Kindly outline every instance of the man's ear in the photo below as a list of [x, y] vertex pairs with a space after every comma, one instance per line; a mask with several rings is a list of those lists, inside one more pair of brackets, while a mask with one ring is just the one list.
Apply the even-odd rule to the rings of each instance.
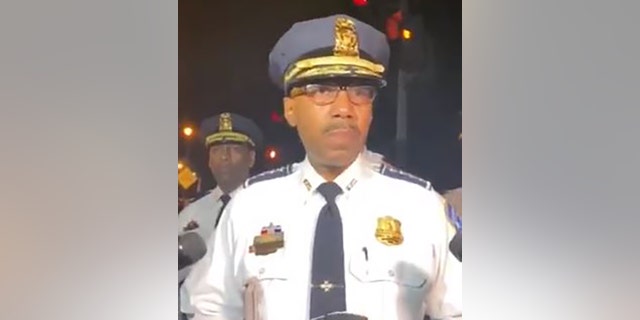
[[256, 153], [255, 149], [253, 149], [249, 151], [249, 169], [253, 168], [255, 164], [256, 154]]
[[295, 102], [292, 98], [288, 97], [284, 97], [283, 100], [283, 113], [286, 120], [288, 124], [292, 127], [296, 127], [297, 123], [297, 119], [295, 113]]

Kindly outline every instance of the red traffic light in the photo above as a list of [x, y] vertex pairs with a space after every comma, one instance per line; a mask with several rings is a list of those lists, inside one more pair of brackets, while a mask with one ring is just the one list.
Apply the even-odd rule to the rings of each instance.
[[368, 4], [368, 0], [352, 0], [354, 5], [357, 7], [362, 7], [367, 5]]
[[399, 10], [387, 18], [385, 22], [385, 27], [387, 36], [389, 40], [396, 40], [400, 38], [401, 34], [401, 26], [403, 21], [402, 12]]

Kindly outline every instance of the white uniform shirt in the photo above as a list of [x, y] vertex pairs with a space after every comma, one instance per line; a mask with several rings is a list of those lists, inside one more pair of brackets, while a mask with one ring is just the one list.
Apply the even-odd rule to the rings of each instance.
[[[371, 320], [422, 320], [426, 313], [433, 319], [446, 319], [461, 318], [462, 303], [461, 280], [461, 264], [448, 251], [448, 240], [454, 230], [447, 221], [444, 206], [437, 194], [430, 188], [400, 179], [397, 171], [391, 172], [394, 178], [378, 173], [364, 157], [360, 157], [334, 181], [345, 191], [335, 199], [343, 220], [347, 312], [365, 316]], [[309, 313], [310, 286], [314, 233], [319, 212], [326, 202], [314, 189], [325, 181], [306, 160], [295, 170], [287, 175], [251, 184], [236, 196], [227, 208], [215, 237], [215, 246], [208, 271], [198, 282], [198, 293], [191, 296], [197, 320], [243, 320], [243, 292], [248, 279], [258, 279], [262, 293], [261, 302], [257, 307], [262, 314], [262, 320], [308, 319]], [[262, 228], [271, 224], [281, 226], [285, 240], [284, 247], [269, 255], [257, 256], [249, 250], [255, 236], [259, 235]], [[377, 240], [375, 234], [379, 218], [390, 216], [400, 221], [404, 242], [399, 245], [385, 245]]]
[[[207, 244], [208, 252], [211, 251], [212, 245], [209, 244], [209, 240], [214, 238], [215, 232], [215, 222], [224, 203], [219, 198], [224, 194], [218, 186], [209, 193], [187, 206], [178, 216], [179, 220], [178, 227], [179, 227], [178, 234], [182, 234], [186, 232], [197, 232]], [[179, 282], [186, 281], [180, 288], [180, 308], [182, 312], [189, 313], [194, 311], [189, 307], [188, 292], [188, 285], [186, 279], [192, 272], [192, 270], [197, 269], [199, 264], [205, 264], [206, 256], [193, 265], [178, 271]], [[197, 222], [198, 228], [191, 230], [184, 230], [191, 221]], [[238, 190], [237, 188], [229, 196], [234, 197]]]

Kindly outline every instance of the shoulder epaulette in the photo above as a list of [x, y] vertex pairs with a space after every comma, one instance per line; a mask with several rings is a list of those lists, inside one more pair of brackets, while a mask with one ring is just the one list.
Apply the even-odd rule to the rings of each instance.
[[266, 171], [251, 177], [247, 179], [244, 185], [245, 188], [255, 183], [269, 180], [273, 179], [287, 176], [294, 172], [294, 164], [289, 164], [272, 170]]
[[429, 190], [432, 190], [432, 186], [430, 182], [420, 178], [416, 176], [401, 170], [387, 163], [383, 163], [380, 169], [380, 174], [396, 179], [402, 180], [419, 185], [420, 186]]

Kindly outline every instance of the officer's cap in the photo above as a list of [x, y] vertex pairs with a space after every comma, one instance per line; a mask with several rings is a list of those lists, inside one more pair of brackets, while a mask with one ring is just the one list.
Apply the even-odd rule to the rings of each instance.
[[204, 145], [208, 147], [215, 144], [224, 143], [240, 143], [247, 144], [254, 148], [261, 148], [263, 137], [260, 129], [252, 120], [234, 113], [221, 113], [221, 114], [205, 119], [202, 123], [200, 127], [201, 136], [204, 141]]
[[295, 85], [316, 80], [330, 78], [355, 78], [371, 80], [381, 86], [386, 84], [383, 78], [384, 71], [388, 64], [390, 50], [385, 35], [371, 26], [351, 17], [344, 15], [335, 15], [326, 17], [295, 23], [276, 43], [269, 56], [269, 72], [271, 80], [277, 85], [287, 91]]

